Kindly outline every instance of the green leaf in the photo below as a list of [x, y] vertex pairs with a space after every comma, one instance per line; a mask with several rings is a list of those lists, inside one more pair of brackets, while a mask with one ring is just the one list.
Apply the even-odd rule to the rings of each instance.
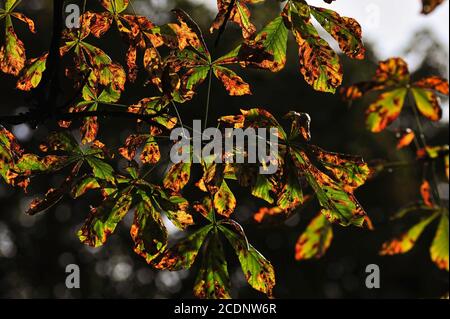
[[212, 225], [207, 225], [181, 241], [170, 248], [159, 258], [153, 262], [154, 267], [158, 269], [178, 270], [183, 269], [187, 269], [191, 267], [195, 260], [204, 242], [206, 237], [212, 229]]
[[157, 210], [153, 206], [151, 202], [143, 199], [138, 204], [135, 211], [134, 220], [130, 232], [132, 238], [134, 242], [134, 251], [139, 255], [145, 258], [146, 262], [150, 263], [162, 252], [167, 248], [167, 231], [163, 223]]
[[98, 181], [95, 177], [89, 176], [82, 179], [75, 184], [71, 192], [72, 197], [75, 199], [85, 194], [88, 190], [93, 189], [98, 189], [101, 187]]
[[436, 213], [431, 216], [422, 220], [400, 236], [389, 241], [384, 243], [380, 251], [380, 255], [390, 255], [403, 254], [411, 250], [422, 233], [429, 224], [440, 215]]
[[298, 240], [296, 244], [295, 251], [295, 260], [304, 260], [314, 258], [321, 258], [325, 253], [328, 249], [331, 244], [333, 237], [333, 233], [332, 226], [326, 217], [329, 213], [320, 212], [309, 224], [306, 229], [301, 235]]
[[442, 117], [442, 109], [439, 102], [438, 98], [434, 92], [430, 90], [426, 89], [412, 88], [411, 91], [415, 100], [417, 108], [422, 115], [428, 119], [432, 121], [439, 121]]
[[338, 56], [324, 39], [322, 39], [313, 25], [310, 18], [311, 10], [306, 3], [294, 1], [289, 1], [286, 6], [283, 12], [283, 16], [285, 21], [290, 27], [299, 46], [300, 70], [304, 77], [306, 82], [318, 91], [334, 93], [337, 87], [341, 85], [343, 77], [342, 66]]
[[82, 243], [94, 247], [98, 247], [104, 244], [109, 236], [113, 233], [117, 225], [124, 217], [128, 212], [131, 206], [132, 200], [132, 196], [124, 192], [124, 193], [109, 197], [97, 208], [92, 208], [84, 224], [78, 232], [77, 235]]
[[431, 258], [440, 269], [444, 269], [449, 271], [449, 225], [448, 214], [442, 213], [438, 227], [433, 241], [430, 250]]
[[327, 217], [330, 222], [337, 222], [344, 226], [353, 225], [360, 227], [364, 225], [366, 218], [365, 212], [355, 197], [352, 192], [352, 188], [345, 188], [345, 184], [336, 180], [321, 170], [314, 166], [307, 154], [303, 151], [294, 147], [291, 151], [292, 157], [296, 165], [305, 175], [307, 181], [316, 194], [320, 205], [324, 208], [327, 213]]
[[189, 181], [191, 168], [191, 163], [180, 162], [172, 165], [166, 174], [163, 180], [163, 184], [165, 188], [170, 190], [175, 193], [179, 193], [186, 185]]
[[42, 78], [43, 73], [46, 68], [46, 62], [48, 54], [41, 55], [41, 57], [29, 60], [25, 69], [18, 81], [16, 87], [21, 90], [25, 91], [29, 91], [32, 89], [36, 88], [39, 84]]
[[265, 26], [255, 38], [254, 42], [256, 47], [262, 47], [262, 49], [272, 57], [271, 59], [265, 58], [263, 54], [260, 53], [256, 58], [256, 62], [252, 62], [251, 64], [265, 69], [268, 69], [273, 72], [277, 72], [284, 68], [286, 61], [286, 56], [288, 35], [288, 31], [281, 16], [276, 18]]
[[[232, 220], [229, 220], [219, 225], [219, 228], [228, 240], [238, 256], [244, 275], [248, 283], [255, 289], [266, 294], [271, 298], [273, 288], [275, 285], [275, 275], [273, 267], [268, 260], [265, 259], [253, 246], [249, 244], [241, 226]], [[233, 231], [227, 227], [232, 226]]]
[[114, 169], [107, 163], [101, 159], [97, 157], [93, 156], [89, 156], [85, 158], [87, 162], [91, 167], [93, 171], [94, 176], [100, 179], [108, 181], [114, 183], [115, 181], [114, 173]]
[[271, 196], [270, 193], [272, 191], [273, 187], [272, 183], [270, 181], [266, 176], [258, 174], [257, 176], [255, 185], [252, 188], [252, 195], [259, 198], [264, 200], [271, 204], [275, 201], [274, 200]]

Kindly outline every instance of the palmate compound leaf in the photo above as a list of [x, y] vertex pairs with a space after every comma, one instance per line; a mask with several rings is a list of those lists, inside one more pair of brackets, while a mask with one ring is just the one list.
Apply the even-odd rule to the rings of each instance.
[[211, 73], [223, 84], [229, 95], [237, 96], [251, 94], [250, 86], [240, 77], [233, 71], [225, 66], [238, 63], [237, 59], [227, 59], [219, 58], [213, 61], [204, 41], [203, 36], [198, 26], [189, 16], [189, 15], [180, 9], [176, 9], [172, 11], [176, 16], [178, 21], [176, 29], [179, 45], [179, 50], [172, 51], [166, 62], [174, 72], [180, 75], [181, 89], [181, 94], [184, 99], [190, 99], [199, 85], [204, 82]]
[[[13, 165], [10, 166], [7, 173], [13, 182], [18, 181], [23, 181], [39, 175], [46, 174], [62, 170], [67, 167], [70, 168], [69, 174], [61, 184], [56, 188], [50, 188], [47, 192], [44, 197], [33, 200], [30, 205], [27, 214], [33, 215], [46, 210], [59, 202], [63, 196], [69, 193], [73, 185], [76, 181], [80, 169], [83, 165], [91, 170], [94, 177], [99, 180], [111, 183], [115, 183], [114, 170], [105, 160], [108, 155], [102, 143], [98, 141], [95, 141], [83, 149], [80, 148], [76, 140], [70, 134], [62, 133], [53, 133], [48, 136], [47, 142], [41, 145], [41, 150], [50, 154], [42, 156], [32, 154], [22, 154]], [[26, 187], [27, 183], [19, 186]]]
[[223, 219], [216, 222], [215, 213], [210, 197], [205, 197], [203, 203], [197, 203], [193, 205], [194, 210], [201, 214], [209, 223], [169, 248], [150, 263], [157, 269], [165, 269], [173, 271], [191, 268], [199, 254], [203, 255], [200, 270], [195, 281], [194, 294], [201, 298], [230, 298], [230, 281], [228, 273], [227, 264], [221, 240], [223, 236], [228, 240], [237, 255], [244, 273], [248, 282], [253, 288], [270, 296], [275, 283], [274, 269], [270, 263], [253, 247], [249, 244], [242, 228], [236, 221], [229, 219]]
[[[367, 225], [370, 229], [370, 221], [354, 194], [354, 190], [364, 184], [371, 172], [368, 166], [360, 157], [334, 153], [330, 153], [310, 144], [310, 119], [308, 115], [303, 113], [290, 112], [286, 117], [292, 121], [290, 133], [288, 135], [272, 115], [263, 109], [251, 109], [249, 110], [241, 110], [242, 115], [221, 117], [221, 123], [238, 128], [256, 128], [261, 127], [268, 128], [272, 127], [278, 129], [279, 141], [278, 145], [279, 153], [277, 158], [278, 164], [278, 172], [273, 175], [261, 175], [258, 180], [257, 176], [244, 177], [251, 181], [252, 194], [265, 200], [269, 203], [273, 201], [271, 194], [278, 199], [275, 208], [287, 212], [294, 210], [304, 202], [303, 189], [303, 184], [307, 184], [313, 190], [329, 221], [338, 223], [345, 226], [352, 225], [360, 226]], [[239, 164], [233, 164], [235, 167], [233, 179], [243, 180], [243, 176], [238, 176]], [[253, 174], [249, 170], [246, 174]]]
[[331, 244], [333, 237], [333, 233], [332, 226], [325, 216], [329, 213], [320, 212], [309, 224], [306, 229], [301, 235], [298, 239], [295, 248], [295, 260], [304, 260], [314, 258], [321, 258], [325, 253], [328, 249]]
[[26, 59], [26, 55], [24, 43], [19, 39], [14, 29], [13, 22], [13, 18], [17, 19], [25, 23], [33, 34], [36, 32], [34, 22], [23, 14], [14, 11], [16, 7], [20, 2], [19, 0], [5, 0], [4, 3], [5, 7], [0, 9], [0, 21], [4, 19], [5, 21], [5, 40], [0, 49], [0, 68], [2, 72], [16, 76], [18, 75], [25, 65]]
[[117, 188], [106, 197], [99, 207], [92, 209], [84, 224], [78, 232], [78, 236], [81, 242], [93, 247], [98, 247], [104, 244], [108, 238], [114, 231], [118, 224], [132, 208], [136, 206], [134, 220], [130, 232], [135, 245], [134, 249], [136, 253], [145, 258], [148, 263], [152, 262], [158, 255], [164, 251], [167, 245], [167, 232], [160, 215], [164, 213], [173, 224], [180, 229], [184, 229], [193, 223], [192, 217], [187, 211], [188, 202], [180, 196], [166, 194], [159, 186], [148, 183], [133, 168], [129, 168], [131, 178], [123, 177], [118, 178]]
[[286, 61], [286, 54], [288, 29], [292, 32], [299, 47], [300, 71], [306, 80], [315, 90], [334, 93], [336, 89], [342, 84], [343, 71], [338, 55], [320, 35], [312, 23], [311, 17], [315, 18], [322, 26], [338, 43], [342, 51], [351, 58], [360, 59], [364, 58], [365, 49], [362, 43], [362, 33], [361, 28], [357, 21], [351, 18], [343, 17], [331, 10], [309, 6], [304, 0], [288, 0], [280, 16], [267, 24], [260, 33], [227, 55], [229, 59], [233, 56], [237, 57], [243, 66], [254, 66], [268, 69], [274, 72], [281, 70], [284, 66]]
[[442, 116], [442, 111], [437, 93], [448, 96], [449, 92], [449, 86], [448, 81], [436, 76], [427, 77], [415, 82], [411, 81], [408, 67], [405, 61], [400, 58], [393, 58], [380, 62], [375, 75], [372, 80], [358, 83], [341, 89], [341, 93], [344, 99], [351, 101], [357, 99], [370, 92], [375, 92], [382, 91], [375, 102], [368, 107], [366, 114], [366, 127], [373, 132], [380, 132], [398, 118], [403, 108], [406, 97], [410, 94], [414, 99], [418, 112], [428, 119], [434, 121], [440, 120]]

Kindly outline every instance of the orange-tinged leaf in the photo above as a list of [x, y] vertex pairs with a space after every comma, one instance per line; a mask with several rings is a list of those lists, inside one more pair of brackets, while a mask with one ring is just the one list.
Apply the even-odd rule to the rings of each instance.
[[213, 228], [211, 225], [207, 225], [186, 238], [182, 240], [167, 250], [151, 264], [157, 269], [177, 270], [190, 268], [196, 259], [200, 249], [204, 243], [205, 239]]
[[48, 55], [47, 53], [42, 56], [38, 58], [30, 59], [32, 60], [27, 61], [27, 65], [24, 69], [21, 76], [18, 81], [16, 87], [21, 90], [25, 91], [29, 91], [37, 87], [42, 79], [42, 75], [46, 68], [46, 60]]
[[123, 12], [124, 11], [125, 11], [128, 6], [129, 2], [129, 0], [101, 0], [101, 2], [102, 6], [112, 13], [114, 14], [118, 14]]
[[434, 214], [429, 217], [424, 219], [410, 229], [399, 237], [384, 243], [380, 251], [380, 255], [389, 255], [402, 254], [407, 252], [411, 250], [414, 246], [416, 242], [426, 227], [439, 215]]
[[81, 129], [82, 139], [82, 143], [85, 144], [92, 143], [96, 138], [98, 133], [99, 125], [97, 119], [97, 117], [93, 116], [92, 117], [86, 118]]
[[396, 147], [397, 149], [401, 149], [406, 147], [410, 145], [414, 140], [416, 136], [415, 135], [414, 131], [408, 128], [406, 130], [400, 131], [396, 133], [396, 136], [398, 140]]
[[244, 95], [251, 94], [250, 86], [239, 77], [236, 73], [229, 69], [224, 67], [216, 66], [213, 69], [213, 70], [216, 77], [221, 80], [227, 91], [231, 96], [240, 96]]
[[128, 136], [123, 147], [119, 148], [119, 153], [125, 158], [130, 161], [132, 161], [136, 155], [137, 149], [142, 146], [146, 142], [148, 138], [146, 135], [138, 134], [133, 134], [129, 136]]
[[309, 19], [306, 19], [298, 14], [292, 14], [293, 33], [299, 46], [300, 70], [304, 77], [306, 82], [318, 91], [334, 93], [337, 87], [341, 85], [343, 77], [343, 73], [342, 66], [337, 55], [325, 40], [321, 38]]
[[433, 90], [438, 92], [444, 95], [449, 95], [449, 82], [445, 79], [442, 78], [438, 76], [431, 76], [422, 79], [412, 84], [415, 88], [416, 87]]
[[218, 13], [214, 20], [210, 29], [211, 34], [215, 30], [220, 30], [225, 27], [228, 16], [228, 21], [233, 22], [240, 26], [244, 39], [248, 39], [256, 32], [256, 28], [250, 21], [250, 11], [246, 4], [249, 3], [254, 3], [262, 0], [217, 0]]
[[87, 12], [79, 19], [84, 23], [89, 24], [89, 30], [95, 37], [99, 38], [105, 34], [110, 28], [113, 21], [113, 16], [107, 12], [99, 13]]
[[[18, 176], [15, 174], [11, 175], [10, 168], [21, 158], [24, 151], [18, 142], [13, 134], [1, 125], [0, 126], [0, 176], [9, 184], [14, 183], [14, 178]], [[23, 180], [21, 184], [23, 186], [27, 186], [28, 182]]]
[[129, 211], [131, 205], [132, 197], [129, 195], [124, 194], [117, 199], [112, 197], [108, 198], [97, 208], [91, 208], [91, 211], [84, 224], [78, 232], [77, 234], [81, 242], [92, 247], [98, 247], [104, 244], [109, 236], [113, 233], [117, 225]]
[[328, 33], [337, 41], [342, 51], [348, 56], [355, 59], [363, 59], [365, 55], [365, 49], [362, 42], [362, 32], [360, 24], [355, 19], [346, 17], [341, 17], [337, 12], [327, 9], [315, 7], [311, 7], [311, 13]]
[[163, 180], [163, 184], [165, 188], [170, 190], [175, 193], [179, 193], [186, 185], [189, 181], [191, 168], [191, 163], [186, 163], [180, 162], [172, 165], [166, 174]]
[[372, 91], [377, 91], [389, 88], [396, 88], [402, 86], [406, 87], [410, 80], [410, 76], [407, 63], [402, 58], [391, 58], [384, 61], [380, 61], [376, 72], [371, 81], [366, 81], [360, 82], [348, 87], [341, 88], [340, 93], [345, 100], [354, 100], [360, 98], [365, 94]]
[[154, 164], [160, 161], [161, 156], [159, 147], [156, 141], [151, 137], [150, 136], [142, 151], [140, 158], [143, 163], [147, 163]]
[[14, 13], [11, 13], [11, 16], [27, 24], [27, 25], [29, 29], [32, 33], [36, 33], [35, 25], [33, 20], [24, 15], [24, 14], [16, 12], [12, 12]]
[[11, 18], [6, 16], [6, 30], [5, 43], [0, 49], [0, 69], [5, 73], [10, 74], [15, 76], [19, 75], [20, 71], [24, 68], [26, 60], [25, 47], [23, 43], [17, 36], [12, 26]]
[[204, 299], [230, 299], [230, 280], [228, 272], [228, 266], [226, 261], [222, 243], [218, 233], [213, 234], [204, 245], [205, 249], [201, 268], [196, 278], [194, 289], [194, 295], [199, 298]]
[[146, 262], [150, 263], [161, 253], [167, 248], [167, 231], [161, 219], [159, 214], [155, 209], [150, 202], [143, 200], [139, 202], [135, 211], [134, 220], [130, 230], [131, 236], [134, 242], [134, 251], [139, 255], [145, 258]]
[[440, 220], [434, 239], [431, 245], [430, 250], [431, 258], [439, 268], [449, 271], [449, 222], [447, 214], [443, 213]]
[[449, 171], [449, 156], [448, 154], [444, 157], [445, 173], [448, 180], [449, 180], [450, 177], [448, 176], [450, 176]]
[[442, 117], [442, 110], [438, 98], [434, 92], [426, 89], [412, 88], [411, 91], [414, 97], [417, 108], [421, 114], [430, 120], [435, 121], [439, 121]]
[[179, 49], [182, 50], [189, 46], [196, 50], [200, 53], [206, 57], [209, 57], [209, 52], [204, 41], [201, 31], [199, 27], [194, 21], [187, 13], [180, 9], [175, 9], [171, 11], [176, 15], [179, 24], [175, 24], [169, 25], [176, 30], [174, 30], [177, 34], [178, 37]]
[[403, 106], [407, 92], [407, 89], [402, 88], [382, 93], [374, 103], [370, 105], [366, 112], [366, 124], [368, 128], [373, 132], [380, 132], [386, 128], [390, 124], [399, 116]]
[[326, 218], [324, 213], [320, 212], [309, 224], [306, 229], [299, 238], [296, 244], [295, 249], [295, 260], [304, 260], [314, 258], [321, 258], [325, 253], [328, 249], [332, 242], [333, 236], [332, 226]]
[[274, 269], [270, 262], [258, 251], [253, 246], [248, 243], [246, 236], [241, 226], [236, 222], [232, 220], [228, 220], [220, 225], [219, 228], [228, 240], [235, 251], [237, 255], [242, 268], [242, 270], [247, 281], [254, 289], [264, 293], [271, 297], [273, 288], [275, 285], [275, 274]]
[[268, 207], [264, 207], [260, 208], [254, 215], [253, 218], [257, 223], [261, 223], [266, 217], [267, 216], [274, 216], [282, 214], [285, 214], [285, 210], [277, 206], [269, 208]]

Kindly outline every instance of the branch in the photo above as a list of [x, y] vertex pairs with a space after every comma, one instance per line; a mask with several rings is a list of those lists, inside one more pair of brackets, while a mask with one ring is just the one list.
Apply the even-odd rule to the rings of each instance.
[[[154, 120], [154, 118], [163, 115], [158, 112], [154, 114], [141, 114], [128, 112], [116, 111], [103, 111], [89, 111], [69, 113], [60, 113], [54, 114], [46, 119], [52, 119], [58, 121], [69, 121], [91, 117], [117, 117], [127, 119], [141, 120], [153, 126], [155, 126], [165, 131], [167, 128]], [[17, 125], [27, 123], [35, 123], [37, 117], [35, 113], [39, 111], [30, 111], [30, 112], [9, 116], [0, 116], [0, 124]]]

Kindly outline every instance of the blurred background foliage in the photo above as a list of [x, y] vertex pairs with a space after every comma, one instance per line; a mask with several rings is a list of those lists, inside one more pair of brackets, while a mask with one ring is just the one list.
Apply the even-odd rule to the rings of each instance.
[[[421, 173], [419, 166], [407, 165], [384, 171], [357, 191], [357, 196], [374, 222], [375, 231], [334, 226], [335, 236], [330, 249], [322, 259], [298, 263], [293, 259], [296, 239], [319, 209], [314, 203], [286, 219], [274, 219], [262, 224], [254, 223], [252, 216], [262, 203], [233, 184], [239, 202], [234, 217], [243, 224], [250, 242], [272, 262], [276, 270], [277, 283], [274, 293], [277, 298], [416, 298], [439, 297], [448, 291], [449, 282], [448, 273], [440, 270], [430, 261], [428, 248], [434, 232], [425, 232], [414, 249], [406, 255], [380, 258], [378, 251], [382, 243], [409, 225], [389, 222], [389, 217], [401, 207], [418, 198]], [[191, 270], [178, 272], [155, 271], [132, 251], [133, 244], [129, 234], [131, 214], [119, 225], [118, 229], [103, 248], [92, 249], [81, 244], [75, 234], [89, 211], [89, 206], [99, 204], [100, 197], [89, 195], [75, 202], [66, 197], [60, 204], [43, 214], [31, 217], [23, 213], [34, 197], [62, 181], [62, 176], [44, 176], [34, 180], [27, 194], [0, 184], [0, 297], [17, 298], [123, 297], [128, 298], [155, 298], [192, 297], [192, 286], [198, 267], [198, 261]], [[290, 110], [310, 113], [312, 120], [312, 142], [328, 150], [362, 155], [367, 161], [382, 159], [388, 162], [415, 162], [413, 149], [396, 150], [395, 128], [414, 126], [412, 118], [405, 112], [392, 128], [379, 134], [369, 133], [364, 126], [364, 109], [373, 97], [369, 97], [349, 107], [338, 96], [315, 92], [304, 82], [298, 70], [297, 46], [290, 38], [287, 67], [278, 73], [247, 69], [238, 72], [252, 86], [253, 96], [229, 97], [219, 82], [213, 82], [211, 102], [210, 125], [221, 115], [236, 114], [240, 108], [264, 107], [279, 118]], [[215, 14], [197, 0], [191, 3], [187, 0], [134, 0], [136, 11], [159, 24], [171, 20], [170, 9], [178, 7], [187, 11], [200, 25], [210, 46], [212, 55], [216, 57], [235, 47], [241, 38], [240, 31], [232, 26], [228, 27], [218, 46], [214, 48], [215, 37], [206, 32]], [[441, 46], [428, 29], [415, 34], [399, 35], [411, 39], [399, 56], [413, 56], [418, 66], [413, 76], [419, 78], [433, 73], [447, 77], [448, 49]], [[51, 27], [51, 1], [34, 0], [21, 2], [20, 9], [36, 22], [38, 35], [31, 35], [20, 22], [15, 27], [27, 47], [27, 57], [40, 56], [49, 46]], [[1, 114], [11, 114], [26, 111], [27, 95], [14, 89], [15, 81], [11, 76], [0, 75]], [[346, 85], [373, 76], [378, 60], [367, 42], [368, 56], [364, 61], [354, 61], [342, 56]], [[119, 119], [102, 120], [99, 138], [111, 148], [121, 145], [134, 126]], [[234, 254], [228, 251], [233, 298], [263, 297], [247, 285]], [[28, 150], [33, 151], [55, 125], [50, 123], [46, 127], [32, 128], [26, 125], [15, 126], [11, 129]], [[123, 65], [126, 47], [115, 30], [109, 32], [102, 40], [92, 40]], [[181, 106], [180, 111], [184, 122], [203, 118], [206, 90], [204, 84], [192, 101]], [[142, 73], [137, 82], [128, 86], [120, 103], [131, 104], [157, 93], [150, 88], [142, 86], [146, 75]], [[253, 11], [253, 19], [258, 29], [279, 13], [277, 1], [266, 1]], [[448, 143], [448, 120], [424, 125], [431, 145]], [[65, 287], [65, 266], [72, 262], [81, 267], [81, 288], [69, 290]], [[379, 264], [381, 271], [381, 289], [368, 290], [365, 286], [366, 264]], [[441, 173], [440, 192], [448, 206], [448, 184]], [[153, 178], [159, 182], [168, 162], [163, 162], [155, 171]], [[170, 227], [172, 239], [180, 238], [180, 234]], [[91, 0], [87, 7], [101, 10]], [[70, 82], [63, 79], [70, 97]], [[119, 161], [119, 170], [126, 165], [126, 161]]]

